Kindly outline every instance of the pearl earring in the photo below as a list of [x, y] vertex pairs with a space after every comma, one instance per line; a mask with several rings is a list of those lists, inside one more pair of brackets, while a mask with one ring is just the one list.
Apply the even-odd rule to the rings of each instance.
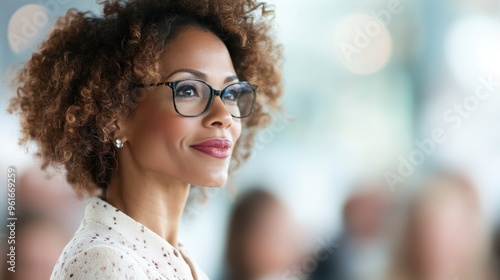
[[118, 148], [122, 148], [123, 146], [123, 142], [118, 138], [116, 138], [115, 141], [115, 146]]

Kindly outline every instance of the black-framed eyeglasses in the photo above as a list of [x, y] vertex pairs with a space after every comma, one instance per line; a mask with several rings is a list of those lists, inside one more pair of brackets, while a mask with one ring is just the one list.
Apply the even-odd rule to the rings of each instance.
[[215, 96], [219, 96], [231, 116], [235, 118], [247, 118], [252, 112], [256, 97], [257, 86], [243, 81], [232, 83], [221, 90], [217, 90], [203, 80], [192, 78], [187, 78], [170, 82], [166, 82], [150, 84], [140, 84], [134, 86], [142, 88], [154, 86], [169, 86], [172, 90], [174, 106], [177, 113], [183, 116], [190, 117], [194, 117], [202, 115], [209, 110], [213, 102]]

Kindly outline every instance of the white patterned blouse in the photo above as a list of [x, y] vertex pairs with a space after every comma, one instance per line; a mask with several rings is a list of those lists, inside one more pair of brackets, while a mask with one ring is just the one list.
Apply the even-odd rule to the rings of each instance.
[[[51, 276], [52, 280], [67, 279], [131, 279], [140, 280], [144, 279], [195, 280], [208, 280], [208, 278], [195, 263], [191, 261], [182, 247], [178, 250], [154, 232], [98, 197], [93, 197], [88, 200], [83, 221], [70, 242], [66, 246], [56, 264]], [[188, 261], [194, 269], [192, 274]]]

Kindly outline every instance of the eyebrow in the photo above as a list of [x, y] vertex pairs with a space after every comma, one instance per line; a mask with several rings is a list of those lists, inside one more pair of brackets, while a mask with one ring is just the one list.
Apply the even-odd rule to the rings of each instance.
[[[200, 71], [192, 69], [177, 69], [169, 74], [167, 77], [167, 79], [168, 79], [175, 74], [180, 73], [182, 72], [191, 74], [197, 78], [202, 79], [200, 80], [205, 80], [207, 79], [207, 75], [204, 73]], [[225, 78], [224, 83], [227, 83], [232, 82], [238, 80], [238, 77], [235, 75], [230, 75]]]

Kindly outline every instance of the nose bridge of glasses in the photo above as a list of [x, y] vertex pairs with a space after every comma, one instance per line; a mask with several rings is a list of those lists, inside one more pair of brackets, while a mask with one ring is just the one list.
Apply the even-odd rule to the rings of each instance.
[[216, 96], [220, 96], [222, 100], [222, 94], [223, 90], [219, 90], [212, 88], [213, 95]]

